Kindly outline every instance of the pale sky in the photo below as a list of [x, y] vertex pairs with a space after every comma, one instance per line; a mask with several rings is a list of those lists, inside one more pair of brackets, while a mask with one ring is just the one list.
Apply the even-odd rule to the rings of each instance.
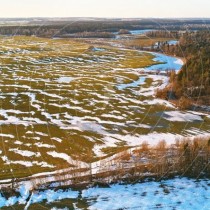
[[0, 0], [0, 17], [123, 17], [127, 18], [136, 17], [204, 17], [210, 17], [210, 0]]

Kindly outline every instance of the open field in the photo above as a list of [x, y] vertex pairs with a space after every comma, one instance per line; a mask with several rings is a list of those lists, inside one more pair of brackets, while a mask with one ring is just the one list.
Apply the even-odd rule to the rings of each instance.
[[[81, 40], [50, 39], [16, 36], [18, 37], [1, 37], [0, 42], [0, 69], [1, 73], [0, 88], [0, 103], [1, 107], [0, 114], [0, 168], [0, 179], [19, 178], [41, 172], [46, 172], [75, 166], [75, 160], [90, 162], [133, 146], [137, 146], [146, 140], [150, 144], [156, 144], [161, 140], [171, 143], [177, 138], [185, 136], [203, 135], [210, 132], [210, 118], [208, 114], [193, 112], [180, 112], [173, 105], [166, 101], [154, 98], [155, 89], [165, 86], [169, 79], [165, 76], [142, 73], [142, 69], [147, 69], [151, 71], [150, 66], [157, 64], [166, 66], [168, 60], [155, 59], [156, 55], [145, 52], [117, 47], [112, 44], [119, 41], [113, 39], [110, 45], [97, 45], [93, 42], [94, 46]], [[172, 68], [178, 60], [176, 58], [167, 68]]]
[[129, 47], [133, 47], [133, 46], [141, 48], [140, 47], [156, 46], [155, 45], [159, 42], [164, 42], [171, 41], [171, 38], [152, 38], [148, 37], [145, 35], [140, 35], [142, 36], [138, 36], [134, 39], [129, 41], [129, 40], [124, 42], [124, 44], [125, 44]]

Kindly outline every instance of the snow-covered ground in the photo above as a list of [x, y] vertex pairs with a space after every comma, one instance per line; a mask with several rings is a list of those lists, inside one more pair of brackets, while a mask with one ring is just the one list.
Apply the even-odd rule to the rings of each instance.
[[60, 83], [69, 83], [74, 79], [70, 77], [61, 77], [57, 79], [57, 82]]
[[[174, 179], [158, 182], [154, 181], [134, 184], [116, 184], [106, 188], [95, 187], [82, 190], [81, 195], [78, 191], [66, 190], [60, 190], [56, 191], [52, 190], [34, 191], [29, 200], [29, 192], [30, 186], [23, 186], [19, 188], [20, 196], [18, 197], [13, 197], [5, 199], [3, 195], [0, 196], [0, 207], [7, 206], [11, 206], [15, 204], [23, 204], [26, 206], [25, 210], [32, 204], [36, 203], [47, 202], [48, 204], [53, 203], [51, 209], [57, 209], [57, 205], [62, 203], [62, 199], [69, 199], [69, 206], [73, 205], [75, 209], [104, 210], [113, 209], [111, 210], [124, 209], [141, 209], [145, 210], [152, 209], [159, 209], [169, 210], [173, 209], [182, 210], [209, 210], [210, 204], [210, 180], [197, 180], [185, 178], [176, 178]], [[87, 206], [78, 207], [85, 202]], [[67, 205], [65, 208], [69, 209]]]
[[199, 113], [194, 112], [194, 114], [193, 114], [189, 112], [173, 111], [167, 111], [169, 112], [164, 112], [163, 114], [163, 118], [169, 121], [176, 122], [174, 121], [181, 122], [189, 122], [198, 121], [202, 122], [203, 120], [202, 116], [204, 115], [202, 114], [199, 115]]
[[166, 210], [172, 209], [183, 210], [183, 209], [190, 210], [209, 210], [210, 204], [210, 180], [203, 180], [197, 181], [184, 178], [181, 179], [177, 178], [171, 180], [159, 182], [149, 182], [131, 185], [114, 185], [109, 188], [91, 188], [82, 192], [82, 196], [88, 200], [90, 205], [89, 209], [93, 210], [104, 209], [146, 209], [154, 209], [158, 208]]

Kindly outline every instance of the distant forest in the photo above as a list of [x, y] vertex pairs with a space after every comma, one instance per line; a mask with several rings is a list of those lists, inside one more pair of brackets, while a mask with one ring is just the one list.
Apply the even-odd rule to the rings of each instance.
[[[21, 24], [17, 23], [17, 25], [6, 24], [0, 25], [0, 35], [22, 35], [31, 36], [33, 35], [43, 37], [52, 37], [67, 36], [67, 34], [70, 34], [86, 32], [116, 32], [121, 29], [134, 30], [148, 29], [165, 30], [202, 30], [210, 27], [210, 20], [208, 19], [204, 20], [200, 19], [195, 20], [191, 19], [136, 19], [132, 20], [116, 19], [110, 20], [112, 19], [98, 20], [76, 20], [72, 21], [68, 20], [63, 21], [62, 18], [60, 21], [56, 21], [48, 20], [38, 21], [30, 20], [28, 24]], [[112, 36], [108, 36], [109, 39]]]

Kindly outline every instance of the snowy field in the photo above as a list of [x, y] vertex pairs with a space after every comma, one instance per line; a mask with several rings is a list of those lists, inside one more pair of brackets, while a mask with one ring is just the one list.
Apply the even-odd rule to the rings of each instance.
[[184, 179], [178, 179], [159, 182], [152, 182], [130, 185], [115, 185], [105, 189], [95, 188], [89, 189], [82, 192], [82, 196], [88, 200], [90, 205], [89, 209], [93, 210], [106, 209], [140, 209], [144, 210], [153, 209], [165, 209], [163, 210], [171, 209], [184, 210], [182, 209], [191, 210], [210, 210], [210, 186], [209, 188], [210, 181], [208, 180], [196, 181], [183, 178]]
[[178, 138], [210, 134], [210, 116], [197, 112], [180, 112], [170, 103], [163, 100], [155, 99], [154, 95], [157, 88], [162, 88], [168, 83], [168, 78], [162, 75], [146, 74], [147, 71], [172, 69], [179, 70], [183, 64], [181, 60], [160, 54], [126, 50], [118, 47], [98, 46], [94, 48], [80, 41], [45, 39], [30, 37], [1, 37], [0, 42], [0, 70], [1, 74], [0, 87], [0, 123], [1, 127], [0, 136], [1, 140], [0, 155], [0, 179], [25, 176], [37, 173], [57, 170], [75, 165], [75, 160], [86, 162], [92, 161], [97, 158], [115, 153], [117, 149], [132, 146], [138, 146], [146, 140], [149, 144], [155, 144], [162, 139], [169, 143], [173, 142]]
[[135, 209], [147, 210], [151, 209], [178, 210], [210, 210], [210, 180], [196, 180], [184, 178], [175, 178], [175, 179], [158, 182], [149, 182], [125, 185], [116, 184], [106, 188], [95, 187], [80, 191], [64, 190], [52, 191], [54, 190], [47, 190], [40, 192], [33, 192], [32, 196], [28, 200], [29, 194], [26, 188], [20, 188], [20, 197], [12, 197], [6, 200], [2, 195], [0, 198], [0, 207], [14, 205], [15, 209], [19, 206], [22, 207], [31, 207], [28, 209], [34, 209], [38, 208], [40, 209], [45, 208], [53, 210], [63, 209], [67, 210], [74, 209], [106, 210], [111, 209], [111, 210], [128, 209], [128, 210]]

